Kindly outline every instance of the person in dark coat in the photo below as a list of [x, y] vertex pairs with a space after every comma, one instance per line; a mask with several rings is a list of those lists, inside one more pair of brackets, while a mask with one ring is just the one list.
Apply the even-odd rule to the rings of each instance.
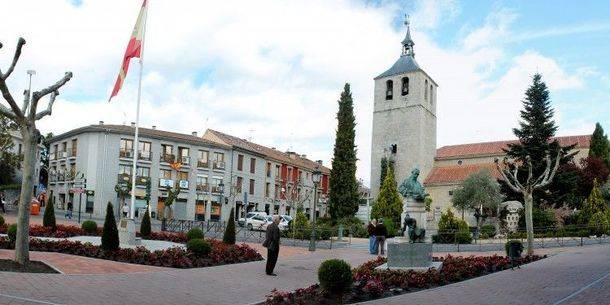
[[375, 230], [376, 234], [376, 237], [380, 254], [381, 256], [385, 255], [385, 250], [384, 248], [387, 235], [388, 234], [387, 229], [383, 223], [383, 219], [379, 219], [379, 223], [377, 225]]
[[278, 225], [280, 223], [280, 219], [278, 215], [273, 215], [273, 222], [267, 226], [266, 234], [266, 238], [263, 244], [263, 246], [267, 248], [267, 253], [266, 274], [272, 276], [277, 276], [273, 271], [275, 267], [278, 257], [280, 245], [280, 231]]
[[375, 218], [368, 224], [367, 230], [369, 235], [369, 250], [370, 254], [377, 254], [378, 251], [377, 246], [378, 248], [376, 237], [376, 226], [377, 222]]

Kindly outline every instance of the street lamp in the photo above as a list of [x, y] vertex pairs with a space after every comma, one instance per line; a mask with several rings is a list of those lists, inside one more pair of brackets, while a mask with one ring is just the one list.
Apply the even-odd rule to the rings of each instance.
[[318, 164], [312, 174], [312, 181], [314, 185], [314, 199], [312, 203], [311, 212], [312, 227], [312, 231], [310, 240], [309, 251], [315, 251], [316, 245], [316, 226], [315, 213], [317, 201], [318, 200], [317, 189], [322, 177], [322, 174], [319, 168], [321, 161], [318, 161]]

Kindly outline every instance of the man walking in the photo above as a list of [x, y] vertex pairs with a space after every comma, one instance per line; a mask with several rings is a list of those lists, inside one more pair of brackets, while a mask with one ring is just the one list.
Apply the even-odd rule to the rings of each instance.
[[267, 248], [267, 253], [266, 274], [272, 276], [277, 276], [273, 271], [276, 264], [279, 252], [280, 238], [280, 231], [278, 225], [280, 221], [279, 215], [274, 215], [272, 219], [274, 221], [267, 226], [266, 234], [266, 238], [263, 244], [263, 246]]
[[383, 222], [383, 219], [379, 219], [375, 232], [376, 232], [376, 237], [379, 250], [381, 256], [385, 256], [385, 243], [386, 237], [388, 233], [386, 228]]

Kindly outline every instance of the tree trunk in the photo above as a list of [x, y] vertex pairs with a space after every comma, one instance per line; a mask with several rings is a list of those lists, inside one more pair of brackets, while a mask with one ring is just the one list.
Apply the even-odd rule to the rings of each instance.
[[22, 168], [23, 176], [19, 203], [17, 223], [17, 232], [15, 246], [15, 261], [25, 267], [27, 267], [29, 260], [29, 227], [30, 203], [34, 186], [34, 174], [36, 161], [37, 143], [37, 139], [35, 127], [29, 126], [22, 126], [21, 130], [24, 146], [24, 156]]
[[532, 191], [527, 191], [529, 192], [524, 192], [525, 210], [525, 218], [527, 234], [527, 254], [532, 256], [534, 252], [533, 245], [534, 238], [533, 221], [533, 198]]

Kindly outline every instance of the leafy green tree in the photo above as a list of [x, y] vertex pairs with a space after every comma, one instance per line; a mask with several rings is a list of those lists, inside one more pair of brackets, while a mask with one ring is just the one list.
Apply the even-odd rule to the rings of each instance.
[[477, 227], [480, 227], [481, 223], [480, 219], [491, 216], [495, 213], [498, 214], [499, 206], [504, 197], [500, 191], [500, 187], [498, 183], [492, 176], [490, 170], [482, 170], [470, 175], [467, 179], [463, 181], [461, 186], [453, 192], [452, 203], [454, 207], [459, 208], [462, 212], [462, 219], [464, 219], [464, 210], [471, 210], [475, 211], [475, 215], [480, 215], [477, 218]]
[[48, 201], [47, 205], [46, 205], [43, 217], [43, 226], [52, 228], [53, 232], [56, 228], [56, 220], [54, 208], [54, 200], [53, 196], [51, 196]]
[[234, 245], [236, 241], [235, 223], [234, 214], [234, 209], [232, 208], [231, 210], [229, 219], [223, 236], [223, 241], [225, 244]]
[[101, 241], [101, 249], [108, 251], [113, 251], [119, 249], [119, 239], [117, 225], [114, 217], [113, 206], [111, 202], [108, 202], [106, 212], [106, 214]]
[[385, 179], [387, 172], [388, 168], [392, 168], [391, 169], [394, 173], [394, 161], [385, 157], [384, 156], [381, 160], [381, 164], [380, 181], [380, 185], [382, 185]]
[[356, 178], [356, 163], [357, 159], [355, 141], [355, 118], [353, 110], [353, 102], [349, 84], [345, 83], [344, 89], [338, 102], [339, 108], [337, 115], [338, 125], [336, 136], [332, 166], [329, 182], [329, 210], [331, 217], [335, 221], [342, 218], [355, 215], [358, 209], [359, 192], [358, 191], [358, 182]]
[[599, 158], [603, 160], [606, 166], [610, 168], [610, 146], [607, 134], [604, 134], [604, 131], [600, 123], [596, 123], [595, 129], [591, 137], [589, 152], [589, 157], [595, 157]]
[[391, 219], [394, 223], [399, 224], [402, 211], [402, 200], [400, 195], [397, 190], [396, 183], [392, 169], [388, 168], [387, 174], [377, 198], [371, 209], [371, 218], [377, 218]]
[[142, 237], [149, 237], [151, 233], [151, 222], [149, 210], [149, 208], [147, 205], [140, 227], [140, 233]]
[[594, 214], [601, 213], [606, 213], [607, 209], [607, 205], [604, 199], [600, 188], [596, 180], [595, 182], [591, 193], [585, 202], [583, 208], [579, 214], [580, 222], [584, 224], [588, 223], [590, 219]]

